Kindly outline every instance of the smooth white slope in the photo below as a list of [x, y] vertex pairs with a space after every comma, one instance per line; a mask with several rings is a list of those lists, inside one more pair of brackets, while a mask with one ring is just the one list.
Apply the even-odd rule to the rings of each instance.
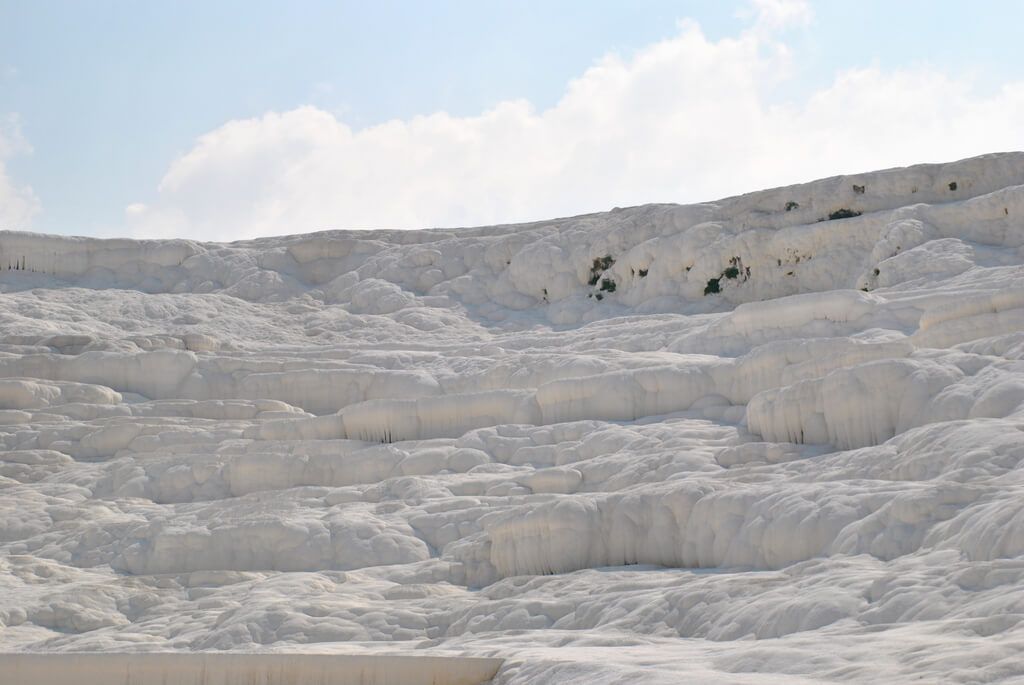
[[0, 306], [0, 645], [9, 650], [56, 651], [251, 650], [326, 652], [452, 651], [507, 659], [495, 682], [981, 682], [1024, 677], [1024, 478], [1024, 153], [840, 177], [694, 206], [654, 205], [525, 225], [410, 232], [330, 232], [225, 244], [87, 239], [0, 232]]

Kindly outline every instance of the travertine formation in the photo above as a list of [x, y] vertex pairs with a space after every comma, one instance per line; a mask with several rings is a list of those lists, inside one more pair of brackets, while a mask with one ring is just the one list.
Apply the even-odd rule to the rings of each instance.
[[0, 645], [6, 651], [241, 651], [459, 654], [505, 658], [495, 683], [981, 682], [1024, 677], [1024, 261], [1024, 153], [1004, 153], [955, 162], [839, 177], [698, 205], [652, 205], [524, 225], [404, 232], [326, 232], [226, 244], [86, 239], [4, 232], [0, 236]]

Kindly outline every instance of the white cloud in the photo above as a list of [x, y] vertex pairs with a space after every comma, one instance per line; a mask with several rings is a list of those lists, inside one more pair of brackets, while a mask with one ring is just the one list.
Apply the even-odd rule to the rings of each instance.
[[736, 15], [741, 18], [754, 20], [755, 29], [774, 30], [783, 28], [804, 26], [809, 25], [813, 17], [813, 12], [808, 2], [804, 0], [750, 0], [747, 6], [738, 11]]
[[27, 229], [33, 216], [38, 213], [40, 206], [38, 199], [30, 187], [16, 184], [7, 171], [5, 162], [13, 156], [31, 152], [31, 148], [21, 134], [17, 118], [12, 115], [4, 119], [0, 119], [0, 229]]
[[805, 24], [811, 18], [806, 3], [762, 0], [752, 3], [751, 27], [737, 36], [712, 42], [691, 22], [682, 22], [675, 37], [646, 47], [629, 60], [609, 54], [569, 84], [559, 103], [541, 112], [525, 101], [507, 101], [474, 117], [455, 117], [442, 112], [355, 130], [330, 113], [311, 106], [229, 122], [201, 137], [193, 148], [170, 166], [152, 206], [133, 205], [126, 215], [135, 235], [179, 235], [221, 240], [333, 228], [457, 226], [539, 219], [655, 201], [697, 201], [830, 175], [928, 161], [944, 161], [997, 150], [1024, 149], [1024, 82], [1008, 84], [994, 94], [976, 94], [969, 83], [926, 68], [902, 71], [867, 68], [839, 73], [828, 87], [787, 105], [774, 104], [778, 87], [792, 78], [792, 55], [777, 29]]

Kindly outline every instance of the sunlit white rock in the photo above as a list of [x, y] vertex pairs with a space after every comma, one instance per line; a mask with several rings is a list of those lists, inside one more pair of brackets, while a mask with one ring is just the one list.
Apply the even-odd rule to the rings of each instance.
[[696, 205], [651, 205], [523, 225], [420, 231], [337, 231], [236, 242], [95, 240], [0, 231], [0, 647], [7, 651], [72, 652], [229, 651], [240, 655], [251, 651], [469, 654], [504, 658], [495, 682], [977, 682], [1020, 679], [1024, 562], [1024, 152], [838, 177]]

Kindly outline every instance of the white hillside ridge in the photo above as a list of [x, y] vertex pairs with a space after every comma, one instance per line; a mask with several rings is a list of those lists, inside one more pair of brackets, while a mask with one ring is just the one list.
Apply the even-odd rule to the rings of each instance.
[[[226, 651], [239, 674], [260, 672], [251, 652], [465, 655], [502, 658], [494, 683], [587, 682], [984, 682], [1024, 678], [1020, 654], [1024, 577], [1024, 152], [829, 178], [696, 205], [656, 204], [518, 225], [419, 231], [333, 231], [234, 242], [106, 240], [0, 231], [0, 647], [6, 651], [115, 653], [134, 669], [133, 653]], [[416, 676], [402, 662], [397, 683]]]
[[[1023, 243], [1008, 212], [1024, 211], [1016, 186], [1024, 184], [1023, 153], [1005, 153], [951, 163], [841, 177], [727, 199], [716, 204], [692, 206], [652, 205], [595, 215], [507, 227], [409, 232], [381, 231], [342, 231], [214, 245], [185, 241], [104, 240], [0, 232], [0, 264], [91, 285], [136, 287], [148, 292], [207, 292], [233, 289], [243, 299], [279, 298], [329, 283], [350, 272], [352, 284], [333, 291], [354, 301], [392, 283], [411, 295], [439, 295], [477, 305], [485, 299], [516, 309], [542, 304], [546, 288], [548, 302], [558, 302], [583, 293], [593, 258], [609, 254], [617, 260], [608, 271], [630, 295], [617, 291], [619, 299], [634, 305], [666, 295], [689, 298], [698, 293], [738, 255], [751, 270], [749, 286], [722, 295], [732, 301], [756, 300], [804, 291], [854, 287], [875, 245], [912, 217], [939, 236], [951, 232], [983, 244], [1017, 247]], [[837, 223], [821, 220], [841, 208], [861, 212], [863, 216]], [[798, 209], [784, 210], [794, 197], [806, 200]], [[650, 270], [645, 278], [635, 276], [642, 267]], [[894, 251], [910, 249], [910, 244], [893, 246]], [[683, 278], [676, 267], [691, 269]]]

